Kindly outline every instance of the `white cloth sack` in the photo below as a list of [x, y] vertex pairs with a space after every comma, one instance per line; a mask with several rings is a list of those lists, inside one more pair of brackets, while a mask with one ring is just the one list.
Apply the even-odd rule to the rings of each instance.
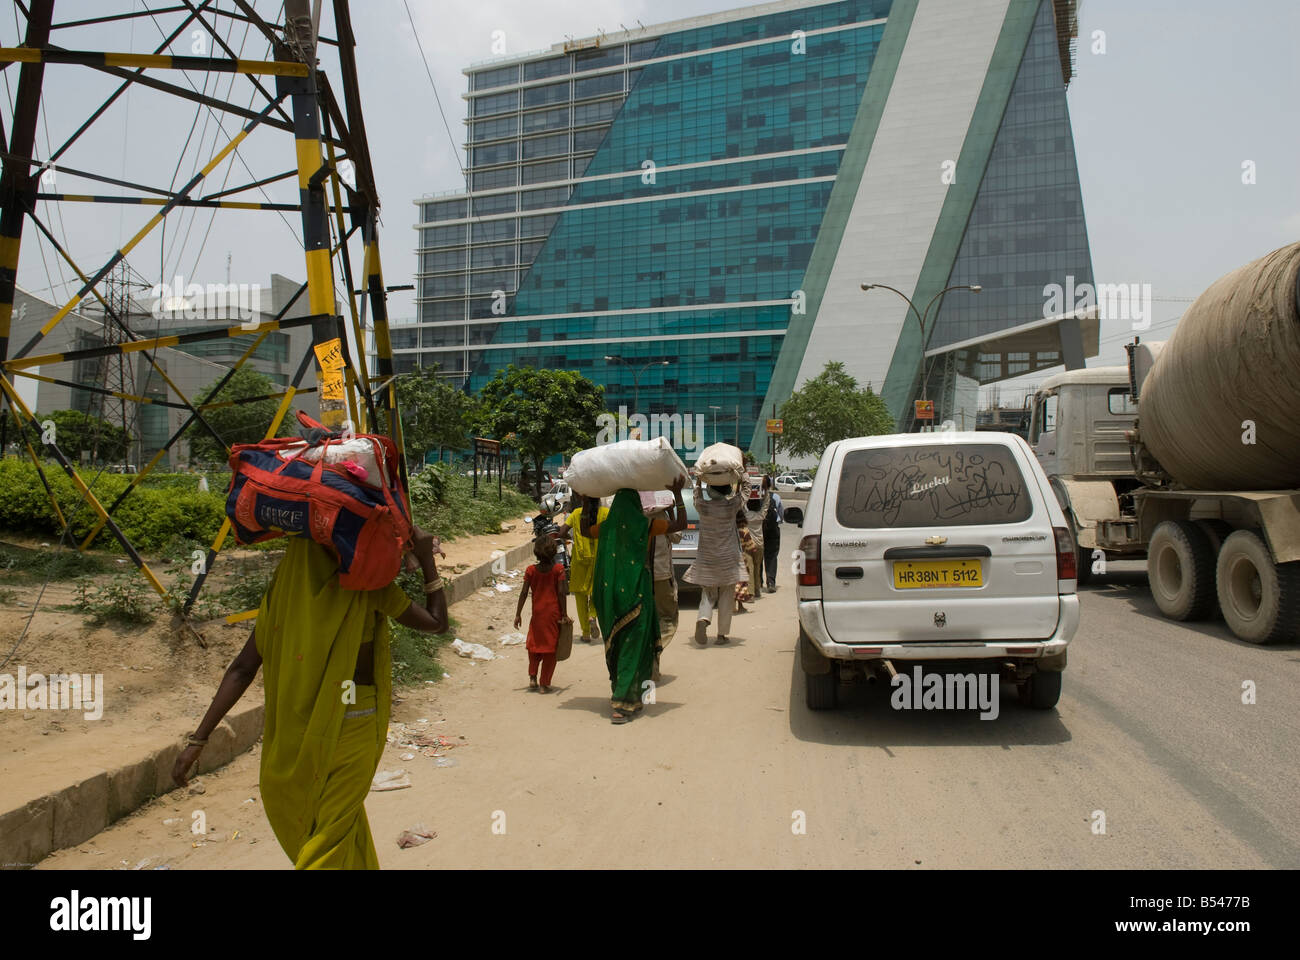
[[281, 448], [278, 453], [283, 460], [298, 457], [311, 462], [319, 462], [322, 450], [326, 451], [325, 460], [328, 465], [337, 465], [349, 460], [355, 462], [368, 472], [366, 484], [377, 489], [388, 484], [387, 465], [378, 463], [376, 457], [376, 449], [383, 450], [376, 444], [359, 436], [353, 439], [324, 445], [310, 446], [304, 441], [298, 441]]
[[732, 445], [724, 443], [715, 443], [702, 451], [695, 464], [695, 468], [701, 475], [705, 483], [717, 485], [739, 483], [745, 474], [743, 455], [740, 449]]
[[582, 496], [595, 497], [611, 496], [620, 489], [653, 490], [667, 488], [677, 477], [687, 477], [686, 467], [663, 436], [647, 441], [629, 439], [596, 447], [576, 453], [564, 477], [574, 492]]

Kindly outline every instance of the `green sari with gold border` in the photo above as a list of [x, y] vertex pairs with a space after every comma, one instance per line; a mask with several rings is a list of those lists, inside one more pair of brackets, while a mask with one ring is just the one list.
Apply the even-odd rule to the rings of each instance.
[[653, 671], [654, 651], [659, 639], [659, 628], [654, 599], [652, 573], [647, 562], [647, 548], [650, 520], [644, 515], [639, 494], [632, 489], [621, 489], [616, 494], [608, 515], [600, 525], [593, 582], [592, 599], [605, 641], [606, 662], [611, 682], [611, 702], [615, 709], [626, 714], [640, 709], [642, 692]]

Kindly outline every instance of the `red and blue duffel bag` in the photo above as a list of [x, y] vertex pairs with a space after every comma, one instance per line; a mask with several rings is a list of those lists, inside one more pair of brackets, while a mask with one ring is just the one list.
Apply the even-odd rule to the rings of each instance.
[[[225, 507], [238, 543], [249, 544], [285, 536], [305, 536], [331, 549], [338, 558], [340, 587], [366, 591], [388, 586], [400, 572], [402, 557], [411, 544], [412, 527], [408, 497], [401, 483], [396, 446], [387, 436], [366, 434], [347, 438], [328, 433], [321, 424], [300, 411], [297, 419], [321, 442], [312, 444], [299, 439], [271, 439], [252, 444], [234, 444], [229, 461], [234, 474]], [[328, 463], [331, 445], [365, 448], [367, 468], [350, 459], [343, 463]]]

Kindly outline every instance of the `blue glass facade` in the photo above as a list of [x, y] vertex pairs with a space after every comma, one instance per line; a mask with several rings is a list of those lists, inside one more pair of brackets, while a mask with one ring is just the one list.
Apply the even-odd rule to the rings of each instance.
[[[894, 97], [898, 49], [881, 58], [878, 99], [862, 103], [894, 0], [840, 0], [746, 18], [741, 10], [694, 29], [577, 43], [516, 62], [485, 65], [469, 72], [467, 195], [423, 198], [420, 204], [417, 325], [392, 330], [397, 373], [432, 364], [473, 391], [509, 364], [573, 368], [605, 386], [608, 407], [633, 413], [699, 415], [717, 423], [717, 436], [746, 446], [774, 409], [761, 409], [770, 386], [776, 403], [788, 384], [773, 376], [791, 318], [792, 298], [810, 282], [825, 282], [825, 262], [808, 274], [815, 246], [840, 267], [862, 254], [865, 240], [841, 253], [845, 217], [877, 204], [843, 183], [827, 235], [818, 240], [855, 121]], [[1004, 113], [983, 119], [977, 147], [989, 156], [979, 187], [947, 230], [936, 269], [948, 271], [949, 284], [981, 284], [984, 293], [943, 302], [927, 346], [932, 350], [1040, 319], [1048, 283], [1093, 281], [1063, 79], [1063, 38], [1049, 0], [1009, 0], [1000, 36], [1030, 37], [1019, 64], [989, 73]], [[964, 350], [930, 369], [940, 392], [958, 375], [984, 379], [978, 350]], [[874, 342], [844, 342], [845, 355], [889, 359], [898, 337], [887, 331]], [[937, 95], [914, 71], [901, 98], [925, 123], [927, 100]], [[855, 136], [852, 168], [859, 177], [874, 145], [871, 120]], [[914, 6], [898, 4], [898, 44], [907, 44]], [[931, 225], [917, 222], [914, 237], [898, 231], [907, 250], [931, 239]], [[932, 31], [917, 40], [926, 58], [947, 55]], [[1060, 362], [1059, 355], [1025, 355], [1028, 367]], [[981, 54], [956, 43], [951, 51], [973, 65]], [[802, 349], [803, 328], [786, 350]]]
[[[789, 298], [799, 288], [884, 27], [890, 0], [847, 0], [669, 34], [634, 52], [637, 59], [671, 58], [626, 72], [627, 92], [588, 160], [573, 159], [576, 184], [545, 188], [566, 209], [535, 217], [505, 217], [424, 230], [421, 265], [448, 271], [421, 279], [421, 296], [450, 299], [421, 302], [420, 321], [492, 319], [492, 293], [505, 294], [503, 322], [423, 328], [420, 347], [520, 343], [520, 348], [420, 354], [455, 371], [467, 360], [469, 387], [475, 389], [509, 363], [574, 368], [606, 385], [607, 402], [643, 413], [710, 414], [718, 406], [718, 436], [748, 443], [759, 409], [790, 313]], [[620, 73], [609, 73], [528, 89], [480, 109], [476, 100], [470, 116], [523, 103], [521, 119], [472, 120], [471, 137], [480, 123], [497, 123], [490, 133], [556, 128], [589, 107], [579, 99], [621, 91]], [[524, 143], [519, 164], [565, 149], [567, 134], [543, 134]], [[466, 217], [462, 199], [423, 214]], [[494, 244], [465, 250], [466, 230]], [[489, 80], [511, 82], [513, 66]], [[583, 85], [603, 77], [606, 88]]]
[[[1076, 284], [1094, 283], [1079, 180], [1051, 3], [1042, 0], [948, 284], [981, 284], [984, 290], [977, 296], [958, 295], [943, 302], [929, 344], [931, 349], [987, 335], [1043, 317], [1045, 286], [1074, 276]], [[1007, 372], [1014, 375], [1039, 367], [1061, 363], [1059, 355], [1024, 355], [1023, 364], [1012, 361]]]

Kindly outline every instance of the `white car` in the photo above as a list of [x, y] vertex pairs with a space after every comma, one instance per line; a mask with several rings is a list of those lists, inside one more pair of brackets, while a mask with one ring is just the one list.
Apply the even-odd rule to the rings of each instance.
[[1075, 545], [1067, 521], [1033, 452], [1019, 435], [990, 432], [943, 432], [846, 439], [828, 445], [805, 509], [787, 506], [784, 521], [801, 526], [797, 574], [798, 644], [807, 704], [813, 710], [835, 707], [840, 681], [892, 677], [894, 662], [985, 661], [1018, 687], [1024, 704], [1046, 710], [1058, 704], [1067, 646], [1080, 624]]
[[805, 492], [810, 491], [813, 485], [812, 477], [802, 474], [788, 474], [775, 477], [774, 486], [778, 492]]

